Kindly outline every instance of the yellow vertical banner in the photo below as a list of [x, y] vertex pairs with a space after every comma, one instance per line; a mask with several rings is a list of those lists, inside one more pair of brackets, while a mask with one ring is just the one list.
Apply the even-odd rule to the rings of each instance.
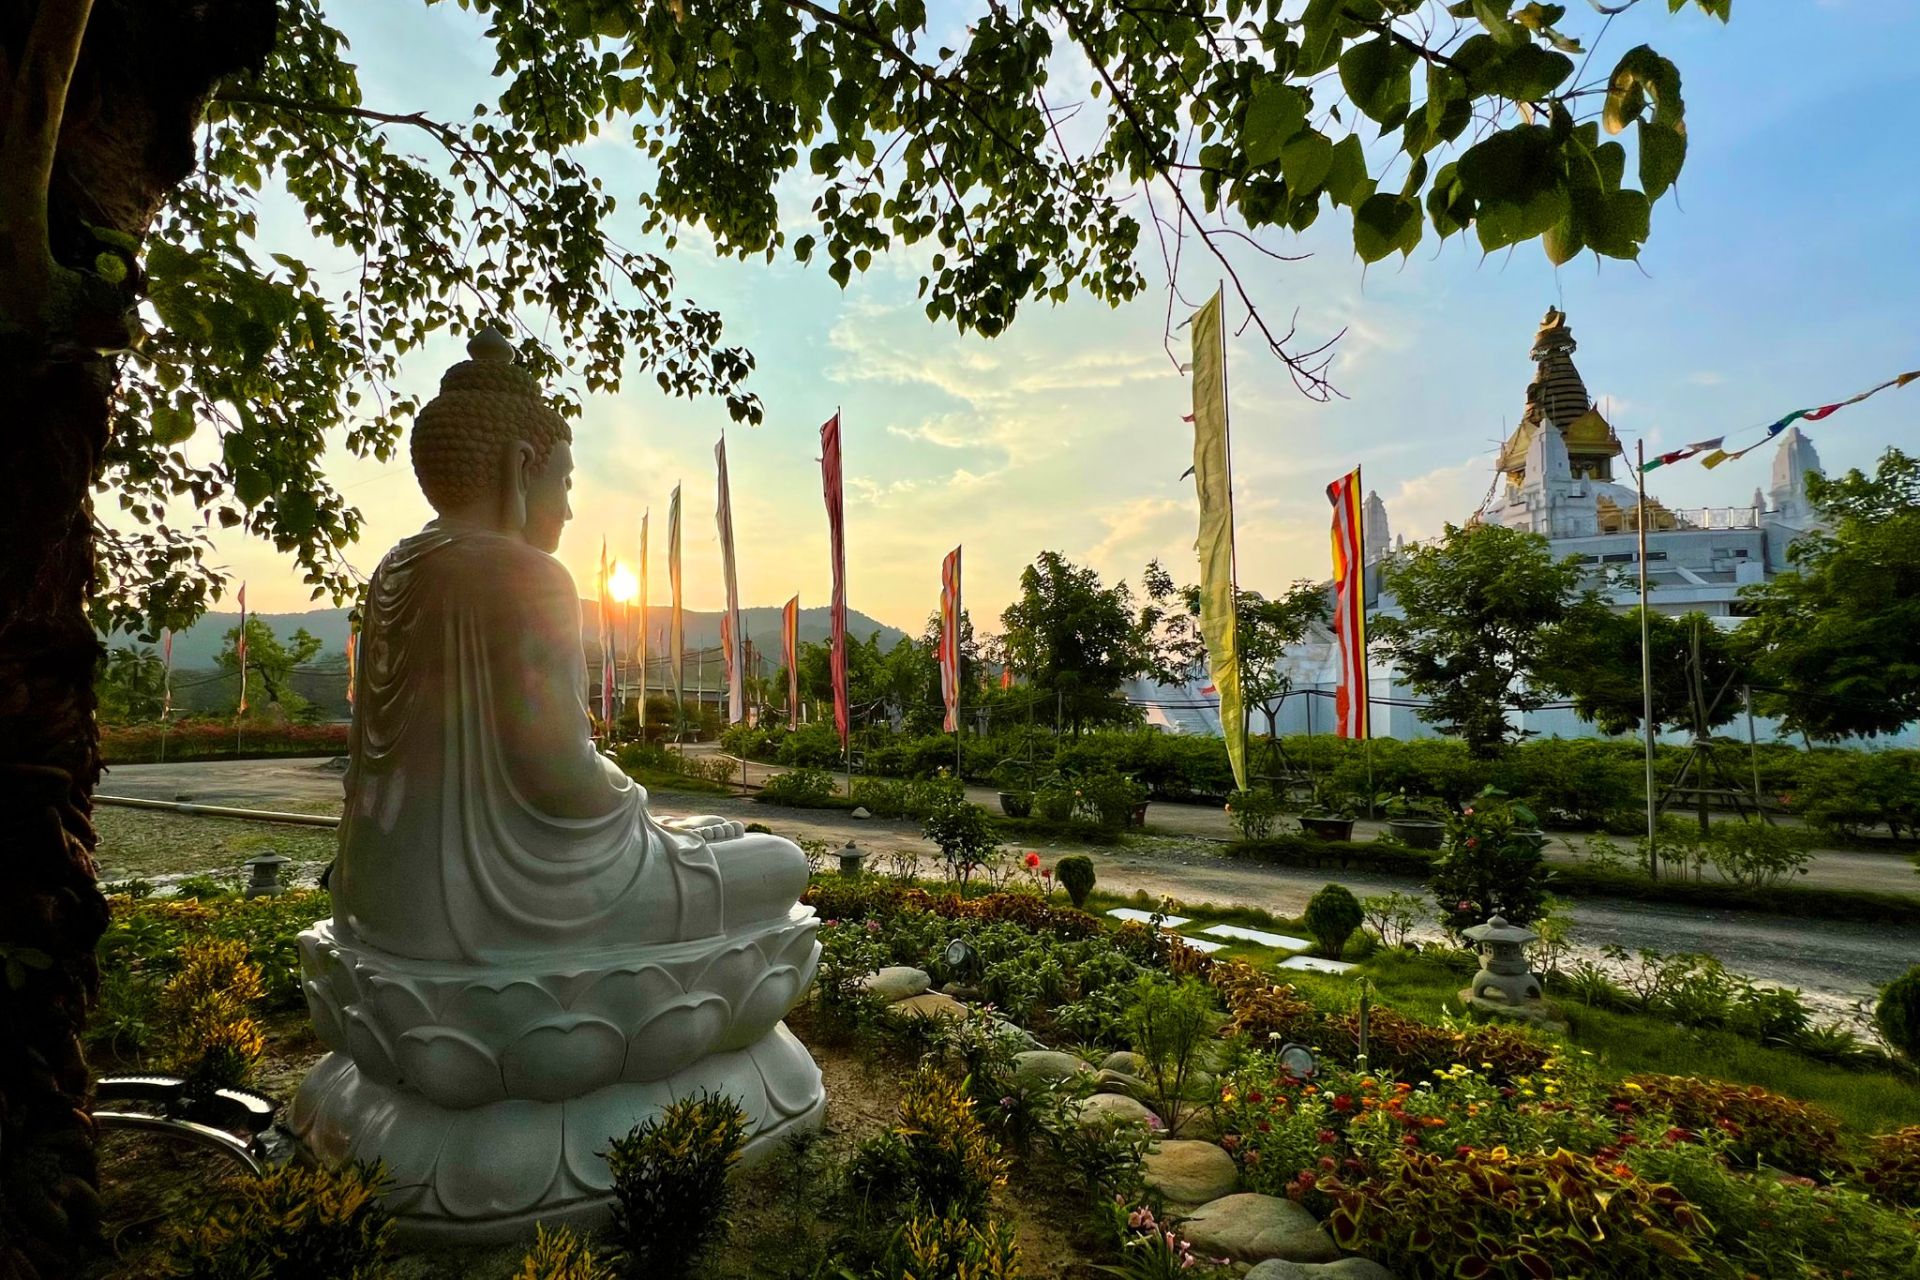
[[1247, 739], [1239, 669], [1230, 452], [1221, 292], [1216, 294], [1191, 317], [1194, 446], [1193, 466], [1200, 512], [1197, 546], [1200, 565], [1201, 629], [1212, 677], [1220, 699], [1220, 720], [1237, 787], [1247, 788]]

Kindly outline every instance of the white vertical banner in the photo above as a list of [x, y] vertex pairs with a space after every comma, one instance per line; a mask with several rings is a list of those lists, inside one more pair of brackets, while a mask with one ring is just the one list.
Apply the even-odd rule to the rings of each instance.
[[735, 554], [725, 442], [723, 434], [715, 449], [718, 480], [718, 493], [716, 515], [722, 558], [726, 600], [724, 655], [729, 692], [729, 724], [739, 724], [745, 719], [744, 672], [740, 651], [742, 632], [740, 623]]

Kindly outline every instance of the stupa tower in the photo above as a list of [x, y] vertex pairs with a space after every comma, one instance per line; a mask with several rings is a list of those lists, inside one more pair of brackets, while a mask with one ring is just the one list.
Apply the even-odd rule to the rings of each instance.
[[1557, 429], [1564, 442], [1572, 478], [1612, 482], [1614, 458], [1622, 449], [1612, 427], [1595, 407], [1572, 357], [1578, 346], [1562, 311], [1550, 307], [1536, 333], [1531, 354], [1537, 369], [1526, 391], [1526, 405], [1518, 426], [1502, 447], [1499, 466], [1513, 489], [1521, 486], [1526, 478], [1526, 458], [1536, 438], [1545, 428]]

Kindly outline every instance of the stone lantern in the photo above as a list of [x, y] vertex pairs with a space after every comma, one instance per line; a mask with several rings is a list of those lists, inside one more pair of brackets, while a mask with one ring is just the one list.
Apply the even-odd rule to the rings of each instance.
[[1495, 915], [1484, 924], [1464, 929], [1463, 934], [1481, 950], [1482, 967], [1473, 977], [1471, 986], [1460, 994], [1464, 1001], [1477, 1007], [1526, 1013], [1540, 1009], [1543, 1004], [1543, 994], [1538, 980], [1528, 967], [1524, 947], [1538, 938], [1538, 934], [1526, 928], [1509, 924], [1503, 917]]
[[849, 839], [847, 843], [837, 851], [840, 875], [847, 878], [858, 878], [862, 873], [862, 865], [867, 855], [865, 851], [859, 848], [853, 840]]
[[272, 851], [247, 860], [243, 865], [250, 871], [250, 878], [243, 891], [244, 898], [251, 899], [263, 896], [277, 896], [287, 887], [281, 884], [279, 879], [281, 868], [289, 863], [291, 859]]

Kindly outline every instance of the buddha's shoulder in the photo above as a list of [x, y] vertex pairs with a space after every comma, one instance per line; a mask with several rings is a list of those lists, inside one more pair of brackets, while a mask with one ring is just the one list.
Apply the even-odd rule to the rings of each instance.
[[381, 576], [437, 579], [494, 594], [518, 595], [533, 592], [575, 593], [572, 578], [565, 566], [555, 557], [511, 536], [481, 531], [446, 532], [430, 528], [398, 544], [384, 557], [379, 571]]

